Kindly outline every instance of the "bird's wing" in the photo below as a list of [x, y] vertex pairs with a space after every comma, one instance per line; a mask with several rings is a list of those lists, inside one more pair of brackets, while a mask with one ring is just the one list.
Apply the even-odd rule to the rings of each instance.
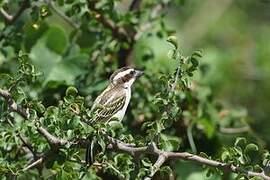
[[112, 87], [114, 88], [109, 88], [104, 90], [97, 98], [95, 101], [93, 106], [91, 110], [92, 117], [93, 117], [90, 123], [96, 122], [105, 121], [109, 120], [115, 113], [122, 109], [125, 103], [126, 98], [126, 94], [124, 89], [120, 87]]

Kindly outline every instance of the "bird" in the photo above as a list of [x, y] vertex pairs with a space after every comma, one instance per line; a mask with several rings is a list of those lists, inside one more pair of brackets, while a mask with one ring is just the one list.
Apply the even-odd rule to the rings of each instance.
[[[117, 120], [121, 122], [123, 119], [130, 101], [131, 97], [131, 88], [136, 79], [137, 79], [145, 73], [132, 67], [124, 67], [117, 70], [110, 76], [109, 80], [109, 84], [101, 94], [96, 98], [90, 111], [90, 115], [91, 119], [86, 124], [94, 125], [97, 123], [107, 123], [113, 120]], [[86, 164], [90, 164], [93, 159], [93, 144], [95, 140], [92, 140], [91, 146], [88, 146], [86, 152]]]

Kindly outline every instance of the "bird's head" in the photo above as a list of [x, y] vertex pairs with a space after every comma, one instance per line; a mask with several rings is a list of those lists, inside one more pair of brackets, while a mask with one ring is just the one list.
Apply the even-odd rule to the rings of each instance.
[[124, 67], [120, 69], [119, 69], [112, 74], [110, 78], [110, 83], [113, 85], [121, 85], [126, 88], [131, 86], [136, 79], [142, 75], [143, 75], [143, 71], [137, 70], [133, 68], [129, 67]]

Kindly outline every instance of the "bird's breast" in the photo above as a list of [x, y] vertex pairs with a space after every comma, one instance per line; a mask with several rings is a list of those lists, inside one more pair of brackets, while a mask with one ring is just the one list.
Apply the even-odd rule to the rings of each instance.
[[122, 109], [120, 110], [114, 115], [113, 116], [112, 118], [116, 118], [120, 121], [122, 121], [123, 118], [125, 114], [129, 103], [131, 98], [131, 88], [127, 88], [126, 90], [125, 88], [126, 97], [125, 99], [125, 103]]

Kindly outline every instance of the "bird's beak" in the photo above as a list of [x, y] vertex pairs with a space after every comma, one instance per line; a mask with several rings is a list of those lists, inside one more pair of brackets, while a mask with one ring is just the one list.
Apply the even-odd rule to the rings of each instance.
[[143, 75], [145, 73], [143, 71], [137, 70], [136, 69], [136, 74], [135, 75], [137, 78]]

